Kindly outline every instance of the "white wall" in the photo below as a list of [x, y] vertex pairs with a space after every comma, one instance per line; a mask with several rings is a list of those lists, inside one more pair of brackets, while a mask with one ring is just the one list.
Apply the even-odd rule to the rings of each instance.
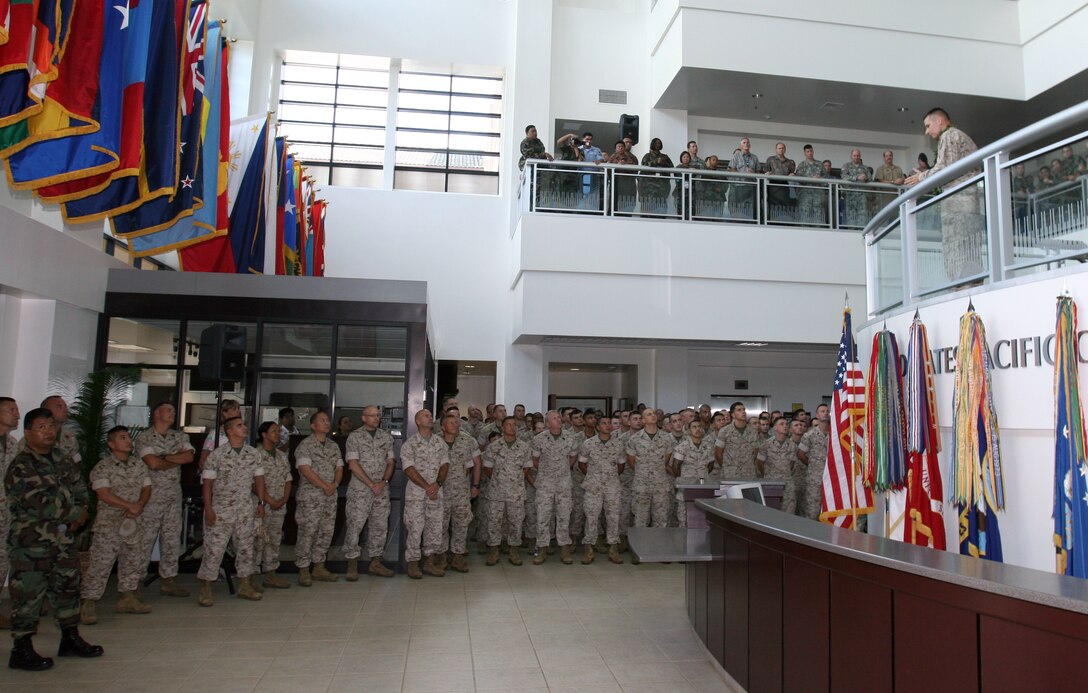
[[1030, 98], [1054, 86], [1085, 69], [1086, 60], [1083, 48], [1084, 37], [1088, 31], [1088, 3], [1083, 0], [1022, 0], [1017, 3], [1020, 15], [1023, 50], [1025, 97]]
[[[998, 515], [1005, 557], [1005, 562], [1050, 571], [1054, 565], [1052, 510], [1053, 496], [1054, 422], [1053, 367], [1044, 360], [1038, 366], [1032, 354], [1024, 367], [996, 368], [992, 371], [992, 393], [1000, 427], [1002, 462], [1005, 478], [1006, 510]], [[1076, 270], [1061, 277], [971, 295], [971, 300], [983, 320], [991, 350], [1002, 340], [1041, 337], [1041, 342], [1055, 331], [1055, 296], [1067, 288], [1081, 307], [1088, 301], [1088, 274]], [[931, 350], [958, 345], [959, 321], [967, 306], [967, 298], [962, 296], [920, 308], [920, 315], [927, 328]], [[940, 459], [946, 494], [948, 489], [954, 374], [941, 372], [934, 377], [943, 446]], [[887, 328], [895, 333], [904, 356], [913, 311], [887, 317]], [[858, 329], [859, 360], [867, 368], [873, 332], [883, 326], [884, 318]], [[958, 551], [958, 522], [954, 509], [945, 504], [945, 520], [948, 547]], [[1009, 346], [1004, 345], [998, 350], [1001, 364], [1011, 363]], [[1081, 363], [1081, 383], [1088, 383], [1088, 367]], [[1084, 355], [1088, 338], [1082, 341], [1081, 351]], [[1033, 338], [1028, 343], [1035, 350]]]

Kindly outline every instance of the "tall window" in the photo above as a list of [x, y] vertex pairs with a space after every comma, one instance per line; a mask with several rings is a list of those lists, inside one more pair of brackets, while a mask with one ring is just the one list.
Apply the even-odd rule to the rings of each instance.
[[317, 183], [361, 187], [382, 187], [385, 158], [385, 137], [391, 61], [387, 58], [294, 51], [286, 51], [282, 69], [279, 119], [281, 124], [280, 132], [291, 144], [291, 151], [304, 161]]
[[[394, 168], [394, 189], [497, 194], [502, 124], [503, 72], [501, 68], [460, 66], [375, 57], [286, 51], [281, 75], [280, 130], [319, 183], [363, 187], [383, 187], [385, 166]], [[387, 108], [395, 111], [395, 133], [387, 134]]]
[[495, 70], [427, 64], [404, 59], [400, 70], [398, 88], [395, 169], [394, 188], [420, 190], [497, 194], [502, 101], [502, 78]]

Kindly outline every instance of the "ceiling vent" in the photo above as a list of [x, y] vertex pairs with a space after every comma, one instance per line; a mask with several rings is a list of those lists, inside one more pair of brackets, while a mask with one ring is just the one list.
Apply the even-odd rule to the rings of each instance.
[[831, 101], [825, 101], [820, 107], [821, 110], [836, 110], [844, 106], [844, 103]]
[[599, 89], [599, 103], [614, 104], [624, 105], [627, 104], [627, 91], [617, 90]]

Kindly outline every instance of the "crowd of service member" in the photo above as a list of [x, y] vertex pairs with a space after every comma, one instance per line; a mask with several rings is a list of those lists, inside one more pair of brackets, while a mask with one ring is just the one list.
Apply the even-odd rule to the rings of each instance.
[[[21, 441], [10, 435], [21, 419], [16, 401], [0, 396], [0, 436], [7, 503], [0, 524], [7, 541], [0, 570], [10, 574], [11, 618], [4, 621], [16, 640], [8, 666], [35, 671], [52, 667], [52, 659], [38, 655], [32, 645], [44, 599], [49, 598], [63, 634], [58, 654], [96, 657], [103, 649], [81, 640], [77, 625], [97, 623], [97, 607], [115, 563], [118, 575], [116, 613], [147, 614], [152, 608], [137, 593], [158, 542], [159, 593], [170, 597], [189, 597], [189, 591], [177, 583], [183, 516], [180, 468], [197, 462], [202, 482], [204, 524], [197, 604], [209, 607], [229, 543], [234, 545], [239, 598], [260, 601], [266, 588], [285, 589], [292, 585], [277, 572], [289, 497], [295, 497], [297, 585], [340, 579], [325, 565], [336, 522], [338, 487], [348, 473], [344, 551], [347, 581], [359, 580], [361, 559], [372, 576], [394, 577], [383, 561], [391, 510], [389, 485], [398, 466], [392, 433], [381, 428], [380, 408], [365, 406], [358, 429], [342, 416], [334, 433], [329, 413], [319, 410], [309, 418], [310, 431], [293, 450], [299, 485], [294, 492], [286, 441], [298, 433], [291, 408], [280, 410], [280, 420], [261, 423], [253, 440], [236, 401], [223, 401], [219, 437], [209, 436], [199, 457], [186, 434], [175, 428], [176, 407], [164, 401], [151, 409], [151, 425], [133, 438], [125, 425], [107, 432], [108, 453], [82, 479], [76, 437], [65, 425], [69, 413], [63, 397], [51, 396], [24, 416]], [[408, 578], [442, 577], [447, 569], [467, 573], [470, 541], [493, 567], [504, 552], [509, 563], [522, 566], [521, 550], [528, 550], [537, 565], [556, 553], [564, 565], [576, 561], [575, 542], [581, 542], [581, 564], [591, 564], [599, 553], [622, 564], [629, 527], [686, 526], [686, 512], [676, 484], [723, 479], [772, 479], [784, 483], [782, 510], [815, 518], [820, 510], [819, 490], [827, 447], [828, 411], [822, 404], [813, 419], [807, 412], [765, 412], [749, 417], [742, 402], [713, 414], [708, 404], [671, 413], [645, 406], [610, 413], [569, 408], [531, 415], [519, 403], [510, 417], [502, 404], [461, 409], [447, 398], [437, 419], [425, 408], [413, 415], [417, 431], [399, 447], [399, 467], [407, 478], [403, 508]], [[75, 548], [75, 533], [88, 523], [91, 492], [98, 498], [88, 564], [81, 572]], [[367, 532], [366, 560], [359, 539]]]
[[[865, 164], [858, 148], [851, 151], [851, 159], [840, 166], [837, 173], [830, 159], [819, 160], [811, 143], [803, 146], [803, 158], [799, 164], [786, 155], [786, 146], [782, 141], [775, 144], [775, 153], [763, 160], [752, 152], [750, 138], [742, 137], [730, 156], [709, 155], [705, 159], [700, 156], [698, 143], [692, 139], [674, 161], [666, 152], [660, 138], [651, 139], [647, 152], [639, 159], [634, 152], [632, 137], [616, 140], [609, 153], [595, 145], [593, 133], [567, 133], [558, 138], [553, 156], [539, 138], [535, 126], [529, 125], [520, 146], [519, 167], [523, 169], [527, 160], [582, 162], [594, 164], [640, 165], [646, 167], [746, 173], [813, 179], [836, 179], [862, 185], [872, 182], [902, 186], [908, 175], [894, 161], [894, 153], [888, 149], [883, 152], [883, 164], [875, 169]], [[696, 180], [689, 211], [696, 216], [756, 219], [755, 188], [750, 181], [725, 183], [721, 178], [704, 177]], [[680, 186], [671, 186], [668, 178], [623, 175], [614, 177], [616, 213], [633, 212], [637, 200], [640, 213], [665, 214], [671, 202], [678, 214], [684, 210], [685, 200]], [[827, 222], [827, 192], [818, 186], [800, 187], [796, 189], [781, 180], [768, 185], [768, 221], [796, 221], [819, 224]], [[558, 170], [553, 172], [538, 172], [538, 191], [564, 208], [578, 207], [571, 201], [592, 200], [599, 206], [601, 187], [598, 178], [573, 171]], [[843, 197], [843, 221], [852, 225], [864, 225], [868, 217], [887, 200], [857, 192]], [[926, 154], [921, 152], [912, 173], [928, 170], [929, 162]]]
[[[1037, 163], [1036, 172], [1029, 172], [1025, 163], [1021, 162], [1014, 165], [1011, 176], [1011, 184], [1014, 201], [1023, 204], [1031, 196], [1079, 179], [1088, 173], [1088, 162], [1084, 157], [1075, 155], [1072, 145], [1065, 145], [1060, 150], [1060, 155], [1047, 161], [1045, 157]], [[1074, 191], [1068, 198], [1079, 199], [1079, 193]], [[1062, 198], [1054, 201], [1060, 203]]]

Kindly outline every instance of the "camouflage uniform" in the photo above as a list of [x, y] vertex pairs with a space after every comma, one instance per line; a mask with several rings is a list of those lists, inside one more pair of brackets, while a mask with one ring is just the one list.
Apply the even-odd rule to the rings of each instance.
[[[771, 219], [790, 218], [795, 203], [790, 197], [789, 182], [778, 180], [773, 181], [767, 181], [768, 213]], [[767, 174], [779, 176], [787, 176], [796, 172], [796, 163], [790, 158], [780, 158], [775, 154], [767, 159], [764, 169]]]
[[803, 436], [795, 441], [791, 434], [790, 439], [795, 445], [794, 457], [791, 461], [792, 476], [794, 487], [794, 514], [800, 515], [802, 514], [807, 494], [806, 479], [806, 465], [798, 458], [796, 454]]
[[[93, 537], [90, 549], [89, 568], [83, 575], [81, 583], [81, 597], [86, 600], [98, 600], [102, 598], [115, 560], [118, 564], [118, 591], [122, 593], [136, 591], [147, 567], [148, 555], [140, 553], [138, 535], [135, 541], [124, 541], [119, 534], [119, 529], [127, 511], [99, 501], [93, 528]], [[100, 460], [90, 473], [89, 478], [92, 492], [107, 487], [116, 496], [127, 502], [137, 502], [144, 488], [152, 485], [149, 471], [145, 464], [132, 454], [124, 463], [111, 454]], [[142, 516], [136, 519], [138, 526], [142, 521]]]
[[[370, 558], [380, 558], [384, 555], [391, 506], [388, 485], [376, 497], [370, 488], [352, 473], [346, 496], [345, 538], [343, 548], [344, 557], [349, 560], [357, 559], [361, 556], [360, 536], [365, 526], [369, 525], [368, 536], [368, 550]], [[345, 456], [348, 462], [357, 461], [364, 472], [373, 482], [381, 482], [388, 460], [394, 459], [394, 439], [390, 433], [377, 427], [373, 435], [364, 428], [360, 428], [350, 434], [345, 444]]]
[[[633, 522], [632, 507], [632, 502], [634, 471], [630, 466], [626, 464], [619, 476], [620, 484], [620, 505], [619, 530], [621, 537], [626, 537], [628, 529]], [[627, 442], [635, 432], [630, 430], [626, 432], [615, 433], [611, 436], [618, 439], [625, 451]]]
[[488, 545], [497, 547], [501, 544], [505, 527], [507, 541], [510, 546], [519, 546], [521, 542], [520, 533], [524, 517], [525, 478], [522, 470], [532, 466], [530, 445], [519, 438], [508, 444], [503, 437], [492, 442], [484, 453], [483, 466], [494, 470], [488, 492]]
[[[864, 227], [869, 220], [867, 197], [866, 192], [852, 187], [844, 187], [842, 194], [843, 200], [843, 215], [844, 224], [856, 227]], [[860, 176], [864, 175], [868, 181], [869, 175], [868, 167], [864, 163], [856, 164], [851, 160], [842, 165], [841, 172], [841, 179], [858, 183], [858, 185], [864, 185], [866, 181], [859, 181]]]
[[561, 433], [557, 436], [546, 430], [532, 438], [532, 456], [538, 465], [535, 480], [536, 487], [537, 547], [542, 548], [549, 546], [552, 534], [551, 530], [554, 517], [555, 535], [558, 546], [571, 545], [570, 521], [572, 498], [572, 482], [570, 470], [570, 458], [574, 452], [570, 437]]
[[[675, 480], [677, 484], [695, 483], [701, 478], [706, 478], [709, 474], [709, 470], [715, 461], [715, 444], [705, 437], [698, 446], [688, 436], [675, 448], [672, 459], [674, 468], [679, 467], [679, 477]], [[686, 507], [681, 490], [677, 488], [676, 497], [678, 505], [677, 515], [678, 527], [687, 527], [687, 516]]]
[[442, 553], [448, 549], [455, 554], [465, 554], [467, 550], [467, 538], [469, 526], [473, 517], [471, 502], [472, 471], [479, 456], [479, 448], [473, 437], [461, 431], [452, 443], [446, 443], [450, 464], [450, 468], [443, 490]]
[[[640, 202], [640, 210], [644, 212], [661, 214], [667, 212], [670, 190], [673, 181], [669, 174], [661, 174], [657, 177], [643, 171], [638, 181], [638, 191]], [[673, 168], [673, 163], [667, 155], [659, 151], [649, 151], [642, 157], [641, 166], [650, 167]]]
[[236, 554], [236, 572], [239, 578], [246, 578], [258, 572], [255, 553], [258, 522], [256, 515], [257, 501], [253, 488], [255, 478], [264, 475], [261, 453], [251, 446], [244, 445], [236, 451], [229, 443], [219, 447], [208, 456], [202, 476], [205, 481], [212, 480], [212, 507], [216, 516], [215, 524], [210, 526], [205, 521], [204, 532], [203, 557], [197, 575], [198, 579], [211, 582], [217, 579], [221, 562], [230, 541], [233, 537]]
[[48, 596], [58, 623], [62, 628], [79, 625], [80, 568], [73, 535], [67, 529], [88, 510], [89, 493], [77, 465], [68, 454], [55, 447], [44, 457], [27, 449], [18, 453], [8, 467], [4, 480], [10, 517], [10, 530], [7, 537], [10, 565], [9, 591], [12, 601], [12, 635], [16, 638], [35, 634], [44, 598]]
[[1028, 215], [1029, 209], [1029, 200], [1035, 193], [1035, 181], [1033, 176], [1029, 175], [1017, 176], [1014, 173], [1011, 177], [1011, 188], [1014, 214], [1014, 218], [1022, 221]]
[[[422, 543], [422, 556], [430, 556], [443, 551], [443, 489], [440, 487], [436, 500], [427, 498], [425, 490], [409, 479], [405, 489], [404, 522], [406, 532], [405, 561], [420, 561]], [[414, 468], [426, 483], [436, 482], [442, 466], [449, 466], [448, 446], [440, 435], [433, 434], [427, 439], [417, 432], [403, 444], [400, 452], [402, 469]]]
[[[828, 193], [826, 187], [800, 184], [797, 190], [797, 197], [799, 213], [801, 222], [813, 225], [827, 224], [827, 209]], [[796, 176], [807, 178], [824, 178], [824, 170], [822, 165], [819, 161], [803, 159], [796, 169]]]
[[[266, 572], [273, 572], [280, 566], [279, 553], [282, 537], [282, 530], [287, 511], [287, 504], [276, 510], [266, 507], [264, 517], [259, 519], [255, 545], [255, 558], [259, 568]], [[278, 498], [282, 496], [287, 483], [291, 480], [289, 462], [285, 452], [278, 449], [269, 452], [262, 447], [257, 449], [261, 457], [261, 466], [264, 471], [266, 490], [269, 495]]]
[[[535, 485], [531, 484], [526, 484], [525, 495], [525, 503], [522, 530], [522, 536], [531, 541], [535, 541], [537, 534], [537, 503], [536, 498], [537, 490]], [[517, 430], [516, 436], [518, 440], [527, 443], [531, 446], [533, 438], [533, 433], [526, 428], [522, 427]]]
[[707, 176], [692, 175], [693, 215], [720, 219], [726, 217], [725, 210], [725, 202], [730, 188], [724, 176]]
[[740, 429], [730, 422], [719, 431], [715, 446], [723, 450], [723, 459], [721, 469], [721, 479], [756, 479], [755, 452], [760, 442], [754, 427], [750, 426]]
[[[480, 489], [476, 501], [476, 509], [474, 513], [475, 525], [475, 535], [476, 541], [485, 543], [489, 541], [490, 535], [488, 527], [489, 520], [488, 499], [488, 491], [491, 480], [487, 475], [481, 472]], [[489, 443], [488, 439], [492, 431], [498, 431], [502, 435], [499, 425], [494, 422], [480, 424], [476, 436], [477, 443], [484, 456]]]
[[[324, 563], [334, 529], [337, 507], [337, 492], [327, 497], [321, 488], [314, 485], [300, 473], [299, 488], [296, 497], [296, 519], [298, 526], [298, 534], [296, 542], [296, 567], [307, 568], [313, 563]], [[320, 479], [328, 483], [334, 483], [336, 470], [343, 467], [338, 445], [329, 437], [323, 443], [312, 434], [301, 441], [295, 451], [296, 467], [310, 466]]]
[[[7, 538], [10, 525], [10, 517], [7, 502], [0, 502], [0, 583], [7, 579], [9, 568]], [[2, 440], [3, 448], [0, 452], [0, 480], [3, 479], [11, 462], [19, 451], [19, 442], [11, 434], [6, 434]]]
[[[981, 212], [982, 199], [977, 186], [970, 186], [939, 203], [942, 237], [942, 253], [948, 279], [953, 279], [982, 270], [979, 254], [983, 251], [985, 222]], [[924, 179], [977, 151], [977, 146], [970, 137], [956, 127], [949, 126], [939, 135], [937, 156], [933, 167], [919, 174], [919, 181]], [[976, 168], [947, 183], [945, 188], [950, 189], [979, 173]]]
[[659, 429], [657, 433], [652, 436], [644, 429], [628, 438], [625, 451], [626, 455], [635, 457], [636, 462], [632, 489], [633, 527], [648, 527], [652, 517], [653, 527], [667, 527], [673, 493], [672, 479], [668, 475], [665, 465], [673, 450], [674, 440], [672, 435]]
[[[160, 577], [167, 579], [178, 575], [178, 560], [180, 555], [182, 526], [182, 496], [180, 482], [180, 467], [174, 464], [169, 470], [150, 470], [152, 485], [151, 497], [140, 518], [141, 539], [140, 552], [149, 558], [157, 538], [160, 546], [160, 556], [158, 570]], [[149, 428], [138, 435], [134, 445], [140, 459], [150, 454], [162, 457], [194, 450], [186, 434], [173, 428], [160, 435], [154, 428]]]
[[[584, 507], [584, 491], [583, 487], [584, 476], [576, 464], [571, 470], [571, 513], [569, 529], [569, 536], [576, 537], [583, 533], [585, 520]], [[572, 428], [563, 432], [569, 437], [572, 452], [577, 453], [583, 443], [595, 436], [586, 437], [583, 431], [577, 431]]]
[[578, 463], [587, 465], [584, 483], [585, 532], [582, 544], [591, 545], [596, 543], [600, 534], [598, 523], [602, 510], [604, 510], [606, 538], [609, 545], [618, 544], [620, 540], [620, 497], [621, 491], [618, 470], [618, 465], [623, 465], [625, 460], [623, 444], [613, 436], [604, 442], [598, 435], [588, 439], [582, 444], [578, 454]]
[[792, 465], [795, 459], [797, 447], [789, 437], [780, 442], [773, 436], [762, 442], [757, 452], [757, 459], [764, 463], [764, 471], [763, 478], [784, 482], [784, 487], [781, 510], [790, 514], [794, 513], [796, 502]]
[[[755, 195], [755, 187], [752, 179], [745, 179], [743, 183], [739, 183], [731, 186], [728, 194], [729, 200], [730, 214], [731, 218], [750, 219], [757, 219], [758, 215], [754, 207]], [[762, 167], [758, 158], [753, 153], [736, 152], [730, 161], [729, 168], [737, 172], [756, 173], [762, 172]]]
[[805, 475], [806, 488], [802, 515], [814, 520], [818, 519], [822, 508], [822, 486], [828, 448], [828, 435], [822, 432], [818, 426], [806, 432], [802, 437], [798, 450], [805, 452], [808, 458]]

